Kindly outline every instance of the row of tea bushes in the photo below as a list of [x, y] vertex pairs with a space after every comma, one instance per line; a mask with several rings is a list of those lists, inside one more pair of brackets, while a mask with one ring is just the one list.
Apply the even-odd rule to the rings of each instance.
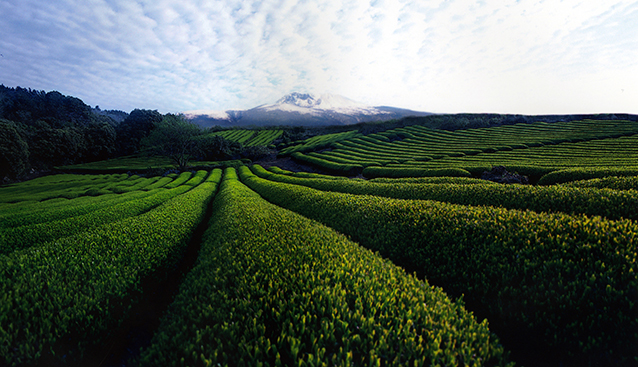
[[314, 152], [305, 153], [308, 155], [339, 163], [348, 164], [359, 164], [364, 167], [385, 165], [395, 163], [399, 163], [399, 160], [388, 157], [374, 155], [369, 153], [367, 154], [350, 151], [346, 153], [336, 150], [331, 151], [324, 151], [320, 153]]
[[[442, 176], [440, 177], [434, 176], [428, 177], [414, 177], [394, 178], [382, 177], [370, 179], [369, 182], [386, 183], [420, 183], [443, 184], [495, 184], [497, 183], [476, 178], [466, 177], [448, 177]], [[288, 171], [276, 166], [271, 166], [267, 168], [271, 173], [286, 175], [303, 178], [315, 178], [335, 180], [347, 180], [348, 177], [327, 175], [323, 174], [306, 172], [296, 172]], [[467, 176], [464, 173], [463, 176]]]
[[266, 146], [272, 143], [283, 134], [283, 130], [279, 129], [249, 130], [247, 129], [231, 129], [227, 130], [214, 132], [207, 136], [220, 136], [228, 140], [238, 142], [246, 146]]
[[132, 196], [144, 196], [146, 193], [139, 192], [120, 195], [116, 194], [106, 194], [100, 197], [84, 196], [73, 199], [60, 198], [48, 200], [41, 202], [21, 202], [5, 205], [0, 211], [0, 231], [4, 229], [26, 225], [30, 225], [73, 216], [85, 214], [94, 210], [126, 201]]
[[570, 187], [593, 188], [606, 188], [616, 190], [638, 190], [638, 176], [621, 177], [615, 176], [608, 176], [610, 177], [598, 178], [585, 180], [573, 181], [563, 185]]
[[[570, 150], [572, 146], [578, 148], [578, 144], [589, 141], [594, 143], [587, 146], [598, 146], [594, 141], [603, 139], [629, 142], [633, 139], [631, 135], [638, 133], [638, 123], [631, 121], [572, 121], [548, 124], [542, 123], [522, 124], [474, 129], [464, 129], [453, 131], [433, 130], [423, 126], [414, 125], [365, 136], [358, 136], [335, 142], [329, 146], [330, 150], [316, 153], [315, 157], [330, 162], [342, 164], [359, 161], [367, 163], [363, 166], [374, 165], [405, 167], [416, 166], [423, 169], [458, 168], [469, 170], [479, 166], [490, 166], [494, 164], [524, 168], [531, 172], [518, 170], [522, 174], [533, 174], [531, 168], [535, 166], [553, 166], [564, 168], [572, 165], [573, 153], [579, 152]], [[543, 158], [531, 158], [538, 153], [545, 152], [544, 145], [564, 145], [562, 148], [548, 150]], [[594, 165], [599, 165], [584, 155], [582, 158]], [[617, 155], [613, 152], [607, 156], [612, 158]], [[630, 150], [636, 151], [630, 145]], [[547, 167], [543, 173], [548, 173]]]
[[[103, 191], [102, 195], [86, 195], [71, 199], [63, 198], [48, 199], [44, 201], [21, 201], [9, 204], [0, 204], [0, 229], [41, 223], [81, 215], [135, 198], [143, 197], [151, 194], [142, 191], [152, 191], [165, 185], [174, 179], [169, 177], [162, 177], [154, 183], [144, 187], [139, 191], [132, 191], [122, 194], [115, 194], [104, 186], [98, 185], [91, 187], [87, 192], [95, 190]], [[29, 181], [18, 184], [26, 194], [33, 185], [28, 185]], [[126, 175], [110, 175], [121, 178], [120, 182], [127, 182], [132, 179]], [[56, 175], [51, 177], [71, 175]], [[108, 186], [118, 184], [114, 182]]]
[[91, 174], [101, 172], [111, 172], [115, 173], [135, 171], [138, 172], [145, 171], [149, 169], [158, 170], [168, 170], [175, 167], [170, 158], [163, 156], [151, 156], [144, 153], [137, 155], [126, 156], [110, 159], [87, 163], [56, 167], [57, 170], [63, 172], [68, 171], [75, 172], [79, 172]]
[[25, 182], [12, 184], [0, 187], [0, 203], [13, 203], [25, 201], [41, 201], [56, 198], [75, 198], [86, 194], [89, 189], [106, 187], [114, 183], [121, 182], [129, 177], [128, 175], [86, 175], [64, 174], [41, 177]]
[[295, 177], [312, 178], [335, 179], [347, 179], [346, 177], [340, 176], [335, 176], [316, 173], [306, 172], [294, 172], [285, 170], [280, 168], [276, 166], [272, 166], [267, 169], [272, 172], [277, 174], [281, 174], [290, 175]]
[[304, 140], [297, 144], [284, 147], [279, 154], [286, 155], [290, 155], [296, 152], [302, 152], [300, 153], [319, 150], [331, 146], [333, 143], [347, 139], [357, 137], [361, 137], [364, 135], [355, 130], [345, 132], [321, 135], [315, 136]]
[[172, 198], [177, 196], [191, 189], [191, 186], [183, 185], [172, 190], [161, 189], [130, 196], [126, 201], [97, 209], [81, 215], [68, 216], [68, 211], [61, 210], [59, 219], [55, 217], [56, 212], [52, 211], [43, 213], [51, 220], [34, 224], [16, 227], [0, 231], [0, 254], [4, 254], [29, 247], [38, 245], [45, 242], [51, 241], [81, 233], [103, 225], [109, 223], [140, 215]]
[[573, 168], [558, 170], [544, 175], [538, 182], [539, 185], [549, 185], [598, 178], [615, 177], [638, 176], [638, 166], [630, 166], [626, 167], [620, 166], [615, 167], [578, 168]]
[[[83, 195], [70, 199], [64, 197], [48, 198], [43, 201], [35, 201], [29, 199], [41, 196], [48, 196], [52, 193], [41, 192], [41, 186], [48, 183], [35, 184], [31, 181], [42, 180], [37, 179], [16, 184], [10, 186], [8, 191], [0, 190], [0, 201], [7, 200], [14, 196], [16, 190], [23, 194], [28, 200], [0, 204], [0, 231], [5, 228], [36, 224], [85, 214], [95, 210], [123, 202], [130, 199], [150, 195], [142, 192], [136, 192], [127, 189], [125, 194], [117, 195], [110, 190], [117, 186], [130, 188], [135, 187], [138, 180], [148, 180], [135, 176], [129, 176], [125, 174], [109, 175], [95, 175], [98, 177], [92, 179], [90, 175], [81, 175], [59, 174], [45, 177], [46, 181], [61, 185], [52, 190], [61, 190], [65, 191], [72, 190], [77, 186], [79, 180], [92, 183], [88, 185], [82, 184], [82, 190], [88, 189]], [[141, 190], [148, 191], [158, 188], [173, 180], [169, 177], [155, 178], [150, 179], [155, 180], [153, 184], [141, 187]], [[104, 176], [108, 178], [109, 183], [105, 186], [103, 180]], [[90, 195], [95, 191], [99, 191], [101, 195]]]
[[387, 365], [506, 365], [503, 348], [487, 327], [487, 322], [478, 323], [459, 303], [450, 301], [440, 288], [434, 288], [323, 225], [271, 204], [239, 182], [234, 170], [228, 169], [213, 205], [214, 210], [196, 266], [187, 276], [153, 340], [151, 347], [142, 353], [141, 364], [145, 366], [180, 365], [226, 365], [267, 366], [288, 365], [311, 366], [344, 365], [370, 366]]
[[313, 156], [304, 154], [300, 152], [295, 152], [290, 155], [295, 159], [302, 162], [322, 167], [326, 170], [331, 172], [344, 175], [353, 174], [360, 172], [363, 168], [362, 164], [354, 163], [339, 163], [327, 160]]
[[527, 335], [529, 345], [540, 344], [543, 348], [536, 353], [557, 352], [559, 360], [568, 361], [583, 358], [589, 363], [604, 361], [611, 365], [629, 361], [638, 361], [636, 346], [638, 342], [638, 280], [636, 276], [638, 233], [638, 224], [632, 220], [612, 221], [599, 217], [571, 216], [563, 214], [547, 214], [490, 207], [476, 207], [421, 200], [400, 200], [376, 196], [356, 195], [321, 191], [301, 186], [271, 181], [257, 177], [247, 168], [239, 170], [244, 182], [263, 197], [273, 203], [319, 221], [349, 236], [355, 241], [383, 255], [455, 296], [464, 294], [469, 308], [488, 316], [493, 329], [506, 341], [510, 335]]
[[97, 346], [113, 333], [128, 315], [130, 309], [140, 298], [142, 282], [148, 279], [162, 279], [168, 269], [173, 268], [182, 254], [195, 228], [203, 218], [209, 202], [214, 194], [222, 173], [213, 171], [211, 179], [141, 215], [106, 225], [87, 232], [0, 257], [0, 366], [80, 364], [86, 348]]
[[563, 212], [569, 214], [599, 215], [611, 219], [638, 219], [638, 192], [590, 188], [575, 188], [560, 186], [496, 185], [491, 183], [466, 185], [460, 184], [425, 184], [373, 182], [362, 180], [331, 180], [312, 178], [303, 178], [274, 174], [257, 165], [252, 165], [253, 172], [261, 177], [276, 181], [302, 185], [325, 191], [332, 191], [363, 195], [373, 195], [401, 199], [434, 200], [458, 204], [477, 206], [482, 205], [499, 206], [511, 209], [530, 210], [540, 212]]
[[283, 130], [275, 129], [269, 129], [267, 130], [263, 130], [259, 131], [253, 138], [246, 142], [245, 146], [266, 146], [272, 143], [283, 134]]
[[370, 166], [363, 169], [363, 175], [368, 178], [386, 177], [389, 178], [421, 177], [471, 177], [471, 173], [464, 169], [456, 168], [425, 169], [417, 167], [413, 168], [401, 167], [388, 167]]
[[166, 177], [162, 177], [158, 180], [152, 184], [143, 188], [143, 190], [147, 190], [148, 191], [163, 187], [173, 181], [173, 177], [164, 176]]
[[161, 177], [153, 177], [147, 178], [134, 175], [135, 179], [133, 180], [128, 180], [117, 183], [112, 186], [101, 188], [105, 191], [110, 191], [118, 194], [142, 190], [158, 181]]
[[174, 188], [179, 186], [185, 183], [190, 180], [193, 175], [191, 172], [186, 171], [179, 174], [179, 176], [177, 177], [171, 182], [165, 185], [164, 188]]
[[[619, 175], [604, 171], [608, 169], [616, 171], [620, 168], [629, 170], [629, 175], [637, 175], [636, 165], [632, 163], [638, 159], [638, 135], [571, 143], [567, 143], [506, 151], [499, 151], [469, 156], [451, 156], [425, 161], [405, 161], [399, 164], [388, 164], [389, 167], [403, 168], [401, 167], [428, 169], [447, 168], [463, 168], [474, 174], [479, 174], [495, 165], [504, 166], [511, 172], [539, 177], [543, 175], [549, 176], [539, 184], [550, 184], [588, 178], [605, 177], [600, 175]], [[566, 170], [563, 177], [558, 180], [550, 179], [552, 172]], [[582, 169], [582, 172], [594, 171], [593, 176], [579, 176], [571, 169]]]
[[475, 184], [486, 185], [484, 184], [495, 185], [498, 183], [481, 179], [468, 177], [416, 177], [394, 178], [381, 177], [379, 178], [374, 178], [369, 180], [370, 182], [395, 184], [402, 183], [425, 184], [459, 184], [464, 185]]

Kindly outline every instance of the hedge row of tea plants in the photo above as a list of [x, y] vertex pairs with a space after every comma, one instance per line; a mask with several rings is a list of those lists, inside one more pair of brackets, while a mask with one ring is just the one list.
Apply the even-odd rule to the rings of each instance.
[[24, 201], [39, 201], [62, 197], [65, 198], [75, 198], [79, 196], [85, 195], [87, 190], [91, 189], [107, 187], [110, 185], [127, 179], [129, 175], [98, 175], [95, 178], [90, 175], [72, 175], [55, 175], [43, 177], [28, 181], [4, 186], [0, 188], [0, 203], [14, 203]]
[[538, 212], [563, 212], [569, 214], [599, 215], [611, 219], [638, 219], [638, 191], [621, 191], [592, 188], [576, 188], [560, 186], [498, 185], [492, 183], [467, 185], [461, 184], [426, 184], [373, 182], [362, 180], [329, 180], [317, 178], [304, 178], [275, 174], [253, 164], [252, 171], [259, 176], [270, 180], [306, 186], [321, 190], [363, 195], [373, 195], [399, 199], [434, 200], [457, 204], [477, 206], [485, 205], [506, 207], [510, 209], [531, 210]]
[[302, 186], [271, 181], [257, 177], [247, 168], [239, 170], [244, 182], [263, 197], [273, 203], [319, 221], [349, 236], [354, 240], [424, 278], [455, 296], [464, 294], [469, 309], [488, 316], [493, 329], [505, 342], [512, 335], [525, 335], [529, 344], [542, 346], [538, 353], [556, 352], [563, 361], [584, 359], [585, 363], [605, 361], [610, 365], [638, 361], [638, 284], [636, 262], [638, 254], [638, 224], [632, 220], [613, 221], [595, 217], [548, 214], [491, 207], [476, 207], [422, 200], [402, 200], [373, 196], [326, 192]]
[[466, 170], [458, 168], [447, 168], [429, 169], [417, 168], [380, 167], [373, 166], [371, 167], [366, 167], [362, 172], [365, 177], [370, 178], [384, 177], [393, 178], [418, 177], [471, 177], [471, 173]]
[[270, 129], [258, 131], [257, 135], [248, 141], [245, 145], [248, 146], [267, 146], [272, 143], [283, 134], [283, 130], [273, 130]]
[[[131, 195], [116, 195], [107, 189], [112, 185], [117, 185], [118, 182], [126, 182], [129, 186], [134, 185], [138, 176], [118, 175], [108, 175], [108, 180], [112, 182], [104, 186], [104, 182], [101, 178], [107, 175], [99, 175], [94, 179], [89, 179], [87, 175], [55, 175], [46, 177], [49, 182], [63, 183], [63, 186], [58, 186], [48, 193], [41, 191], [43, 185], [48, 186], [50, 184], [35, 184], [31, 180], [12, 185], [6, 191], [0, 188], [0, 201], [13, 199], [11, 203], [0, 203], [0, 229], [33, 224], [85, 214], [91, 211], [128, 200]], [[82, 184], [82, 190], [87, 189], [85, 195], [70, 199], [57, 196], [61, 192], [67, 192], [78, 184], [77, 180], [68, 180], [69, 176], [75, 176], [84, 183], [92, 181], [93, 185]], [[87, 194], [94, 191], [99, 191], [101, 196], [97, 198]], [[16, 192], [20, 192], [26, 200], [17, 201]], [[40, 201], [30, 200], [34, 198], [38, 199], [43, 197], [47, 200]], [[147, 191], [153, 185], [142, 188]], [[134, 193], [138, 196], [146, 194], [140, 193]], [[51, 194], [56, 198], [48, 198]]]
[[169, 158], [162, 156], [149, 156], [141, 154], [137, 155], [128, 156], [88, 163], [67, 166], [55, 167], [60, 171], [65, 171], [91, 173], [100, 172], [118, 172], [122, 173], [132, 171], [144, 171], [150, 169], [169, 169], [174, 168], [174, 165]]
[[213, 204], [214, 212], [195, 268], [188, 274], [152, 342], [140, 358], [143, 366], [184, 365], [297, 365], [302, 366], [363, 365], [506, 365], [502, 346], [488, 329], [486, 320], [479, 324], [458, 302], [452, 302], [440, 289], [431, 286], [321, 224], [269, 203], [238, 181], [234, 170], [229, 169]]
[[288, 171], [276, 166], [272, 166], [267, 169], [272, 172], [277, 174], [281, 174], [290, 175], [295, 177], [312, 178], [335, 179], [347, 179], [346, 177], [340, 176], [335, 176], [315, 173], [307, 172], [296, 172]]
[[147, 178], [134, 175], [131, 180], [127, 180], [111, 185], [102, 188], [102, 192], [106, 192], [110, 191], [118, 194], [142, 190], [152, 185], [158, 181], [161, 177], [153, 177]]
[[246, 146], [256, 146], [260, 145], [265, 146], [269, 145], [283, 134], [283, 130], [279, 129], [253, 130], [241, 129], [232, 129], [211, 133], [210, 136], [220, 136], [232, 141], [236, 141]]
[[337, 151], [325, 151], [323, 152], [312, 152], [306, 153], [306, 155], [328, 160], [336, 163], [345, 164], [359, 164], [364, 167], [374, 166], [378, 166], [400, 162], [397, 160], [387, 160], [381, 159], [374, 157], [362, 157], [355, 154], [347, 154], [341, 153]]
[[299, 143], [285, 147], [280, 152], [281, 155], [290, 155], [296, 152], [301, 152], [301, 153], [318, 150], [330, 147], [333, 143], [341, 141], [346, 139], [364, 136], [357, 131], [347, 131], [347, 132], [319, 135], [304, 140]]
[[331, 172], [344, 175], [350, 174], [354, 174], [360, 172], [363, 168], [363, 166], [359, 164], [349, 164], [337, 163], [301, 153], [300, 152], [296, 152], [291, 155], [294, 159], [302, 162], [314, 165], [319, 166]]
[[[416, 168], [429, 169], [458, 168], [479, 174], [495, 165], [503, 165], [522, 174], [538, 176], [559, 169], [575, 166], [621, 165], [623, 160], [631, 159], [635, 160], [638, 155], [635, 142], [638, 138], [638, 123], [630, 121], [586, 121], [522, 124], [486, 128], [451, 131], [434, 130], [421, 126], [410, 126], [363, 137], [354, 137], [330, 144], [330, 150], [314, 153], [315, 158], [322, 159], [310, 163], [323, 167], [332, 162], [339, 165], [354, 164], [358, 161], [364, 166], [383, 166], [401, 168]], [[602, 152], [592, 156], [591, 151]], [[618, 150], [619, 145], [628, 148]]]
[[169, 269], [173, 268], [182, 254], [195, 228], [203, 218], [209, 202], [216, 191], [216, 183], [222, 174], [214, 171], [213, 178], [141, 215], [116, 222], [80, 234], [0, 257], [0, 366], [80, 364], [86, 348], [97, 346], [114, 333], [123, 320], [130, 316], [129, 309], [139, 300], [142, 290], [141, 284], [147, 279], [161, 279]]
[[544, 176], [539, 180], [538, 184], [543, 185], [549, 185], [597, 178], [614, 177], [638, 176], [638, 166], [627, 167], [621, 166], [614, 167], [602, 167], [580, 168], [571, 168], [555, 171]]
[[129, 200], [132, 195], [137, 196], [144, 196], [145, 192], [138, 192], [119, 195], [117, 194], [106, 194], [100, 197], [84, 196], [73, 199], [60, 198], [48, 200], [41, 202], [24, 201], [5, 205], [0, 208], [0, 231], [4, 229], [9, 228], [40, 223], [88, 213], [94, 210], [112, 205]]
[[209, 172], [205, 170], [198, 170], [189, 180], [184, 183], [184, 185], [191, 186], [196, 186], [203, 182], [207, 177], [209, 174]]
[[185, 183], [190, 180], [192, 176], [193, 176], [191, 172], [181, 172], [177, 178], [176, 178], [171, 182], [164, 186], [164, 188], [168, 188], [168, 189], [177, 187]]
[[468, 185], [473, 184], [486, 185], [494, 185], [498, 184], [494, 182], [476, 178], [464, 177], [413, 177], [397, 178], [380, 177], [368, 180], [371, 182], [380, 183], [388, 183], [395, 184], [402, 183], [425, 184], [455, 184]]
[[589, 179], [569, 182], [563, 185], [570, 187], [593, 188], [604, 188], [616, 190], [638, 190], [638, 176], [630, 176], [626, 177], [610, 176], [609, 177]]
[[[94, 210], [85, 214], [70, 216], [67, 210], [44, 212], [44, 216], [49, 217], [49, 221], [26, 225], [0, 230], [0, 254], [4, 254], [43, 243], [74, 235], [109, 223], [140, 215], [172, 198], [177, 196], [193, 188], [185, 185], [170, 190], [161, 189], [127, 197], [128, 200]], [[56, 213], [60, 213], [60, 217], [56, 217]]]
[[151, 190], [164, 187], [168, 184], [173, 181], [173, 178], [169, 177], [162, 177], [154, 183], [150, 185], [143, 188], [143, 190]]
[[[408, 161], [398, 164], [389, 164], [388, 167], [404, 167], [430, 169], [441, 168], [463, 168], [474, 174], [479, 174], [493, 166], [500, 165], [504, 166], [510, 171], [516, 171], [521, 174], [538, 176], [548, 174], [554, 171], [577, 168], [598, 171], [601, 175], [605, 171], [599, 171], [601, 167], [612, 169], [628, 165], [627, 169], [633, 169], [632, 175], [636, 175], [636, 166], [633, 162], [638, 161], [638, 135], [627, 137], [612, 138], [573, 143], [563, 143], [555, 145], [536, 147], [522, 150], [500, 151], [471, 156], [445, 157], [428, 161]], [[593, 175], [575, 179], [602, 177]]]
[[252, 130], [244, 129], [231, 129], [222, 131], [214, 132], [209, 135], [214, 136], [220, 136], [226, 139], [244, 144], [251, 139], [256, 135], [256, 131]]

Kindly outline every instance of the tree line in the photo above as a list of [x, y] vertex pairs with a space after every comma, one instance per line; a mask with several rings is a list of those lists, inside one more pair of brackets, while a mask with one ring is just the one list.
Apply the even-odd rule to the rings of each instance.
[[188, 122], [182, 115], [164, 115], [155, 110], [136, 109], [128, 113], [115, 110], [101, 110], [98, 105], [93, 109], [78, 98], [63, 95], [56, 91], [46, 92], [18, 87], [13, 89], [0, 84], [0, 182], [21, 178], [36, 172], [48, 171], [56, 166], [77, 164], [142, 153], [167, 155], [178, 165], [183, 168], [189, 159], [208, 160], [231, 159], [244, 157], [253, 158], [267, 153], [263, 147], [247, 148], [218, 136], [211, 136], [208, 131]]

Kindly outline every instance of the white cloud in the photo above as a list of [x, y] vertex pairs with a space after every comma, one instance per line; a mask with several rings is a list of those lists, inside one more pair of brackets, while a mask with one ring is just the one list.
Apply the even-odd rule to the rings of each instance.
[[635, 1], [613, 0], [602, 2], [578, 0], [548, 1], [532, 0], [506, 1], [427, 0], [323, 1], [269, 0], [261, 1], [105, 0], [45, 2], [0, 0], [0, 54], [0, 84], [61, 91], [105, 108], [149, 108], [169, 112], [198, 109], [248, 108], [272, 102], [291, 90], [337, 93], [362, 102], [441, 112], [482, 111], [532, 113], [573, 113], [617, 110], [638, 113], [636, 79], [638, 72], [638, 5]]

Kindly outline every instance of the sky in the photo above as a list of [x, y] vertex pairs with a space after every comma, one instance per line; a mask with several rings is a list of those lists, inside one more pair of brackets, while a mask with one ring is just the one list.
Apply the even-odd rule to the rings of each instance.
[[616, 0], [359, 0], [240, 0], [0, 0], [0, 84], [49, 91], [53, 90], [82, 99], [88, 105], [128, 112], [135, 108], [152, 109], [166, 114], [201, 109], [214, 110], [247, 109], [274, 102], [290, 92], [333, 93], [373, 106], [390, 106], [437, 113], [484, 112], [525, 114], [638, 113], [638, 1]]

